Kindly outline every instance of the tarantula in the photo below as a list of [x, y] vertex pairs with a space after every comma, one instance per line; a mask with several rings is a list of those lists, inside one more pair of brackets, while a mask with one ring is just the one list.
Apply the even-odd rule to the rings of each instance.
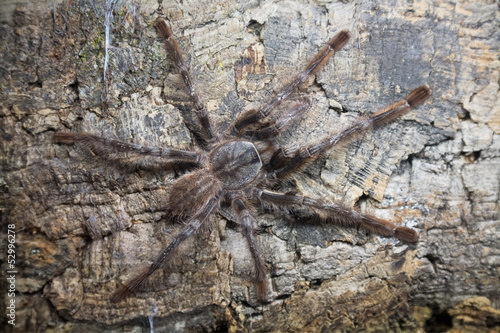
[[342, 30], [328, 42], [299, 74], [269, 97], [267, 101], [256, 108], [244, 111], [239, 114], [226, 132], [219, 131], [212, 123], [206, 108], [195, 90], [189, 71], [183, 60], [180, 48], [165, 20], [158, 16], [155, 22], [155, 27], [165, 43], [166, 49], [181, 76], [188, 91], [198, 123], [198, 129], [195, 134], [204, 144], [198, 149], [191, 151], [164, 147], [144, 146], [86, 133], [55, 132], [54, 142], [69, 144], [82, 144], [98, 155], [105, 157], [115, 154], [135, 154], [139, 156], [154, 156], [166, 163], [186, 162], [199, 167], [195, 171], [185, 174], [175, 181], [168, 199], [169, 208], [174, 216], [179, 217], [184, 223], [181, 229], [147, 269], [117, 289], [110, 297], [111, 302], [119, 302], [142, 287], [150, 275], [168, 261], [179, 244], [187, 239], [208, 222], [210, 216], [220, 210], [221, 206], [230, 207], [239, 224], [248, 244], [254, 264], [258, 299], [265, 302], [268, 294], [267, 271], [256, 237], [256, 220], [250, 208], [251, 203], [260, 202], [278, 206], [307, 207], [327, 221], [341, 226], [356, 227], [387, 237], [395, 237], [403, 241], [413, 243], [418, 241], [419, 235], [414, 230], [329, 202], [304, 196], [278, 193], [267, 189], [302, 170], [319, 157], [324, 156], [333, 148], [351, 141], [371, 128], [388, 123], [425, 101], [432, 94], [428, 86], [422, 86], [412, 91], [406, 98], [378, 111], [369, 118], [359, 120], [351, 126], [316, 143], [302, 146], [279, 147], [274, 138], [305, 114], [311, 103], [304, 98], [289, 105], [270, 121], [270, 116], [284, 100], [299, 89], [312, 76], [317, 73], [330, 57], [338, 51], [348, 42], [351, 33]]

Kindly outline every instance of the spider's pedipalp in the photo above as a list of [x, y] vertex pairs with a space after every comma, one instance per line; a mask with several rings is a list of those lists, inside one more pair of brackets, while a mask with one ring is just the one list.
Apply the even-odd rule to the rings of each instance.
[[296, 102], [282, 115], [277, 119], [275, 123], [262, 128], [255, 131], [249, 131], [245, 132], [246, 136], [254, 137], [258, 140], [262, 140], [274, 137], [276, 136], [299, 119], [309, 108], [311, 104], [308, 98], [303, 98]]

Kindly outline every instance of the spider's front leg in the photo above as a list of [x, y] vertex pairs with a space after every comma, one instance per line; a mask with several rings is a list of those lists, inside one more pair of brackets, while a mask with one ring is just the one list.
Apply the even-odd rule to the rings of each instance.
[[159, 34], [163, 39], [167, 50], [179, 72], [182, 77], [185, 84], [188, 89], [190, 98], [193, 104], [195, 110], [194, 111], [202, 127], [202, 137], [209, 142], [219, 141], [218, 140], [217, 134], [213, 127], [209, 118], [207, 110], [200, 97], [195, 90], [189, 71], [183, 60], [182, 53], [179, 46], [166, 22], [163, 18], [158, 17], [155, 22], [155, 26]]
[[[332, 56], [344, 46], [348, 41], [350, 37], [350, 32], [345, 30], [339, 33], [329, 41], [327, 45], [321, 49], [303, 71], [299, 73], [296, 77], [279, 91], [272, 96], [270, 100], [260, 106], [255, 110], [249, 110], [237, 118], [232, 127], [232, 135], [240, 136], [244, 134], [244, 130], [249, 126], [256, 123], [269, 116], [274, 109], [278, 106], [302, 85], [308, 78], [308, 77], [317, 73], [328, 60]], [[301, 114], [299, 111], [297, 114]]]
[[361, 120], [336, 135], [330, 136], [316, 144], [305, 146], [298, 148], [282, 148], [275, 153], [270, 162], [270, 168], [274, 170], [267, 175], [268, 179], [272, 181], [286, 178], [290, 175], [304, 168], [313, 161], [323, 154], [327, 152], [335, 146], [341, 144], [345, 144], [357, 138], [373, 127], [378, 127], [396, 119], [411, 109], [416, 107], [421, 104], [431, 95], [431, 89], [426, 85], [413, 90], [406, 99], [394, 103], [388, 107], [378, 111], [368, 119]]
[[171, 242], [154, 261], [149, 268], [133, 278], [119, 288], [111, 295], [110, 300], [114, 303], [119, 302], [127, 297], [132, 293], [141, 289], [150, 275], [151, 275], [167, 261], [170, 259], [173, 253], [180, 243], [187, 239], [191, 236], [205, 224], [211, 214], [216, 211], [221, 200], [217, 196], [213, 198], [192, 217], [184, 226]]
[[325, 220], [329, 221], [337, 225], [345, 227], [354, 227], [361, 228], [369, 232], [388, 237], [394, 237], [406, 242], [413, 243], [418, 242], [419, 236], [417, 232], [412, 229], [394, 224], [394, 223], [368, 215], [362, 214], [356, 210], [352, 209], [348, 209], [335, 204], [303, 196], [287, 195], [256, 188], [253, 195], [258, 199], [262, 201], [284, 206], [304, 206], [319, 210], [319, 215], [325, 215], [320, 212], [326, 213]]

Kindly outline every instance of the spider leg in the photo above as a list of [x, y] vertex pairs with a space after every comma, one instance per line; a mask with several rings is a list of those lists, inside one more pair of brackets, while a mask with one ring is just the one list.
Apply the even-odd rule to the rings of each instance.
[[414, 243], [418, 242], [419, 236], [417, 232], [412, 229], [394, 224], [394, 223], [368, 215], [362, 214], [358, 211], [353, 209], [348, 209], [335, 204], [303, 196], [287, 195], [256, 188], [254, 191], [254, 196], [263, 201], [279, 205], [292, 206], [307, 206], [327, 213], [326, 220], [343, 227], [357, 227], [382, 236], [389, 237], [395, 237], [405, 242]]
[[267, 177], [271, 180], [283, 179], [291, 174], [300, 170], [333, 147], [335, 145], [348, 143], [373, 127], [381, 126], [397, 118], [409, 110], [421, 104], [430, 96], [431, 92], [430, 88], [426, 85], [413, 90], [406, 98], [378, 111], [370, 118], [361, 120], [336, 135], [327, 138], [315, 144], [298, 148], [284, 149], [277, 151], [271, 160], [271, 166], [275, 166], [273, 172], [268, 173]]
[[259, 301], [265, 301], [268, 291], [268, 287], [266, 279], [267, 274], [267, 270], [261, 255], [260, 249], [259, 249], [255, 235], [255, 226], [256, 222], [254, 217], [251, 214], [244, 201], [241, 197], [237, 197], [232, 200], [232, 207], [237, 216], [242, 227], [242, 232], [247, 240], [254, 263], [256, 273], [257, 295]]
[[182, 57], [182, 53], [179, 46], [166, 22], [163, 18], [158, 17], [155, 22], [155, 26], [159, 34], [164, 40], [166, 48], [174, 63], [182, 77], [185, 84], [189, 91], [189, 95], [194, 107], [194, 111], [201, 125], [203, 138], [210, 142], [218, 141], [218, 138], [209, 118], [207, 110], [200, 97], [195, 90], [192, 80], [187, 67], [184, 62]]
[[185, 162], [200, 164], [200, 155], [195, 152], [185, 150], [170, 148], [151, 146], [142, 146], [137, 144], [129, 143], [109, 138], [102, 137], [88, 133], [78, 133], [56, 132], [54, 135], [54, 142], [68, 144], [81, 144], [87, 147], [94, 153], [109, 159], [110, 158], [118, 153], [134, 153], [140, 155], [152, 156], [161, 158], [167, 162]]
[[338, 51], [346, 44], [350, 37], [350, 32], [344, 30], [339, 33], [329, 41], [327, 45], [321, 49], [304, 70], [297, 75], [293, 80], [282, 88], [279, 92], [275, 93], [267, 103], [263, 104], [256, 110], [250, 110], [238, 117], [233, 125], [232, 130], [232, 135], [240, 135], [243, 129], [250, 125], [255, 123], [262, 119], [266, 118], [281, 102], [287, 98], [300, 86], [306, 81], [309, 76], [314, 74], [321, 69], [328, 59]]
[[298, 119], [308, 110], [310, 106], [310, 102], [307, 98], [303, 98], [295, 103], [286, 113], [278, 118], [275, 123], [264, 127], [255, 131], [246, 131], [244, 135], [253, 137], [258, 140], [262, 140], [274, 137], [291, 125]]
[[134, 292], [140, 289], [150, 275], [154, 273], [159, 268], [160, 268], [165, 261], [170, 259], [174, 251], [178, 245], [191, 236], [207, 221], [209, 216], [216, 210], [220, 202], [219, 198], [214, 197], [189, 220], [171, 242], [154, 261], [149, 268], [133, 278], [116, 290], [110, 297], [111, 302], [116, 303], [124, 299]]

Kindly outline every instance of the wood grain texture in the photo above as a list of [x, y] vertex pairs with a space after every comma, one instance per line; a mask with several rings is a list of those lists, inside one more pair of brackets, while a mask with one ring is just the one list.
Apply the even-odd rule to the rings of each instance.
[[[54, 131], [88, 132], [136, 143], [192, 149], [194, 140], [188, 129], [195, 121], [179, 77], [152, 25], [158, 13], [157, 1], [141, 1], [135, 9], [127, 2], [116, 12], [110, 60], [111, 78], [108, 112], [104, 117], [101, 108], [103, 53], [103, 8], [77, 0], [48, 2], [32, 7], [24, 5], [2, 7], [0, 42], [0, 147], [1, 151], [0, 198], [2, 226], [15, 222], [17, 235], [17, 325], [10, 331], [137, 331], [149, 326], [150, 315], [158, 332], [259, 331], [317, 332], [344, 329], [348, 331], [415, 331], [440, 327], [470, 331], [470, 322], [482, 328], [481, 316], [493, 318], [484, 328], [498, 329], [500, 246], [499, 194], [500, 190], [500, 79], [498, 9], [495, 1], [460, 1], [450, 4], [440, 1], [403, 2], [394, 0], [340, 2], [308, 1], [214, 1], [202, 6], [198, 1], [164, 2], [159, 11], [167, 19], [187, 59], [197, 89], [217, 125], [227, 125], [239, 111], [267, 96], [273, 84], [280, 85], [290, 73], [299, 70], [337, 31], [351, 30], [351, 40], [325, 67], [305, 91], [313, 106], [300, 122], [286, 130], [280, 139], [283, 144], [311, 142], [346, 127], [360, 116], [372, 114], [426, 82], [434, 92], [429, 101], [393, 124], [378, 129], [295, 178], [293, 187], [305, 195], [338, 201], [348, 206], [357, 205], [369, 214], [396, 221], [420, 231], [420, 241], [415, 247], [351, 230], [310, 223], [298, 212], [277, 214], [257, 207], [263, 255], [270, 273], [273, 299], [262, 306], [256, 301], [251, 256], [237, 225], [218, 215], [213, 221], [214, 227], [182, 245], [181, 252], [150, 289], [120, 304], [112, 304], [108, 297], [118, 285], [134, 275], [133, 266], [146, 267], [179, 226], [166, 218], [168, 192], [174, 178], [181, 176], [183, 168], [124, 170], [68, 146], [52, 143]], [[234, 70], [244, 51], [251, 45], [259, 64]], [[475, 320], [463, 320], [465, 311]]]

